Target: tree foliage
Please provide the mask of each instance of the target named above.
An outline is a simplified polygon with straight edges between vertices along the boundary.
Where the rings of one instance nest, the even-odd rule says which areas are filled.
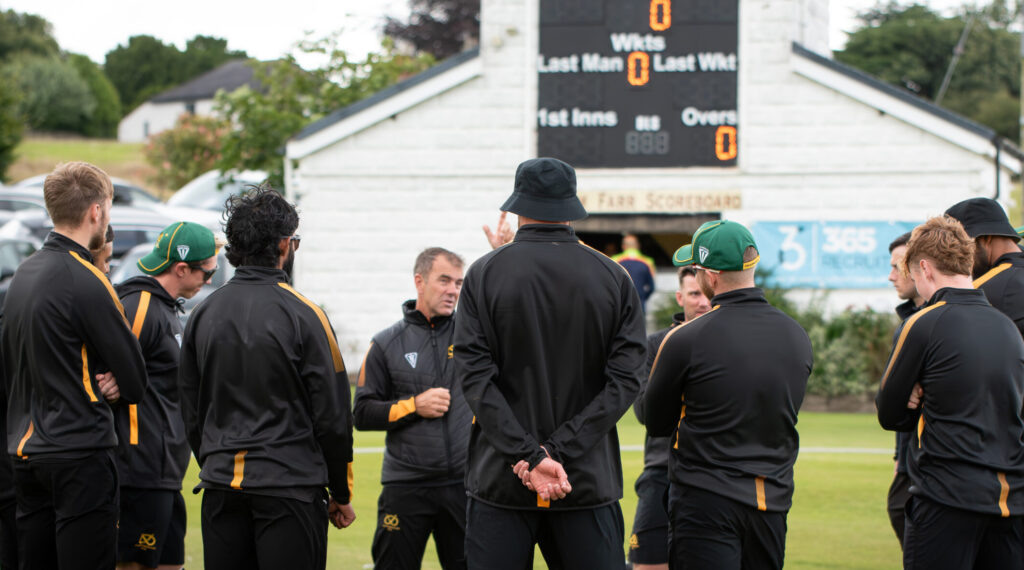
[[[37,15],[17,12],[13,10],[0,11],[0,61],[6,60],[17,54],[24,54],[44,56],[53,56],[59,53],[59,47],[52,33],[52,25],[45,19]]]
[[[479,42],[480,28],[480,0],[409,0],[410,14],[407,19],[402,20],[389,17],[385,19],[383,31],[385,35],[395,40],[399,45],[408,44],[418,53],[428,53],[438,60],[452,56]]]
[[[117,92],[113,85],[98,65],[86,56],[79,54],[68,54],[68,62],[85,82],[95,102],[95,107],[92,113],[84,122],[79,130],[83,135],[91,137],[111,137],[116,136],[118,124],[122,116],[121,111],[121,103]]]
[[[96,108],[96,102],[86,82],[71,64],[58,58],[30,55],[19,55],[6,64],[7,77],[11,86],[17,91],[19,99],[19,113],[27,127],[38,130],[81,132],[85,124],[92,116]]]
[[[224,140],[221,157],[217,164],[218,169],[255,169],[270,172],[270,182],[278,187],[283,187],[283,149],[288,140],[306,126],[331,112],[356,102],[410,75],[426,69],[434,62],[428,54],[415,57],[395,53],[392,43],[386,40],[380,53],[372,53],[362,60],[351,60],[347,53],[337,48],[336,38],[332,37],[323,40],[301,43],[300,52],[325,56],[326,64],[311,71],[302,70],[291,55],[273,62],[253,62],[256,78],[263,88],[259,91],[243,87],[229,94],[223,93],[218,96],[217,108],[226,117],[231,117],[235,126]]]
[[[156,173],[150,181],[159,187],[170,188],[179,188],[194,178],[207,171],[213,169],[221,151],[222,142],[230,127],[225,119],[183,114],[176,123],[174,128],[163,131],[153,136],[144,149],[146,160],[156,168]]]
[[[834,54],[837,60],[861,69],[887,82],[901,86],[923,97],[934,100],[939,91],[956,46],[969,18],[967,13],[945,18],[923,5],[904,6],[891,2],[859,14],[862,27],[850,34],[845,49]],[[1002,2],[996,2],[975,14],[962,54],[942,103],[944,107],[991,127],[1004,137],[1017,140],[1019,135],[1018,116],[1020,85],[1019,35],[1007,29],[1015,14]]]
[[[18,94],[13,88],[12,83],[4,70],[0,70],[0,182],[7,181],[6,171],[15,160],[14,150],[21,141],[23,129],[23,124],[18,113]]]
[[[226,40],[208,36],[197,35],[186,43],[185,51],[147,35],[131,36],[126,45],[120,45],[106,54],[104,69],[117,91],[126,111],[134,108],[156,94],[189,80],[224,63],[231,59],[246,58],[245,52],[228,50]]]

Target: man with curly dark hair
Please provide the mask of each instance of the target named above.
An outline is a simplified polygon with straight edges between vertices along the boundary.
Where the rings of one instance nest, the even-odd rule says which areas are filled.
[[[299,221],[296,209],[268,185],[228,199],[225,226],[227,260],[237,268],[234,277],[194,310],[185,330],[179,372],[186,435],[201,468],[199,488],[204,489],[202,519],[205,566],[209,568],[325,568],[328,520],[341,529],[356,518],[351,503],[352,422],[349,385],[333,328],[321,309],[290,286],[290,269],[300,242],[295,232]]]

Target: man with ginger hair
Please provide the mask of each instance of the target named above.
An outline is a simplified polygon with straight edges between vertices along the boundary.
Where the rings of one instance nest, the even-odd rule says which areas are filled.
[[[904,543],[904,568],[911,569],[974,568],[1019,568],[1024,554],[1024,420],[1020,417],[1024,396],[1024,345],[1012,320],[989,304],[983,292],[972,287],[971,271],[975,256],[975,244],[957,221],[949,216],[932,218],[914,230],[902,264],[927,304],[900,326],[876,399],[879,421],[884,429],[912,431],[907,463],[912,495],[907,504]]]
[[[105,242],[113,193],[112,182],[104,172],[91,164],[75,162],[58,165],[44,182],[44,199],[54,227],[41,249],[18,267],[4,304],[3,358],[8,385],[7,446],[14,463],[20,565],[24,569],[114,568],[116,559],[119,494],[114,449],[117,444],[113,414],[102,393],[99,384],[114,376],[123,402],[138,403],[145,393],[147,376],[140,348],[129,327],[119,299],[105,276],[92,263],[91,249],[99,249]]]

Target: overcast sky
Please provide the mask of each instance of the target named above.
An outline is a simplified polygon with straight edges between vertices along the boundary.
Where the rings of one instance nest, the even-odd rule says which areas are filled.
[[[226,38],[230,49],[243,49],[251,56],[264,60],[276,58],[286,52],[309,31],[313,38],[321,38],[334,31],[342,30],[342,48],[351,52],[363,54],[379,46],[379,25],[383,14],[403,15],[407,9],[407,0],[254,0],[245,3],[216,0],[176,0],[169,2],[152,2],[140,0],[0,0],[0,9],[39,14],[52,23],[57,41],[64,50],[84,54],[102,65],[107,52],[126,42],[129,36],[147,34],[184,49],[185,41],[199,34]],[[830,0],[830,41],[832,49],[841,49],[845,41],[845,32],[856,28],[855,13],[876,4],[876,0]],[[924,3],[936,9],[946,9],[963,4],[965,0],[925,0]]]

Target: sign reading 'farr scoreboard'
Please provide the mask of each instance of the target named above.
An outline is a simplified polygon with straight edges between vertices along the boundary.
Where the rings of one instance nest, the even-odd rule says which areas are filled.
[[[577,167],[639,167],[734,166],[737,155],[737,0],[541,0],[540,5],[540,41],[538,61],[538,155],[558,157]]]

